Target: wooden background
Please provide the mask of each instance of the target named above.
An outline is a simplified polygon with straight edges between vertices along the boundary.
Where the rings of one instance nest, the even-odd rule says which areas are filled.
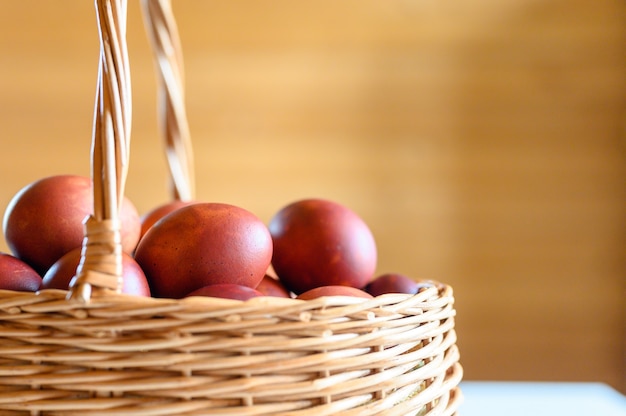
[[[253,211],[266,222],[284,204],[308,196],[331,198],[350,206],[369,223],[379,243],[379,272],[394,271],[453,284],[457,298],[459,343],[467,379],[603,381],[625,391],[626,174],[626,6],[622,0],[475,0],[460,2],[425,0],[261,0],[190,0],[173,2],[184,44],[189,120],[195,145],[199,199],[233,203]],[[42,176],[65,173],[89,174],[89,152],[98,52],[93,2],[82,0],[0,1],[0,206],[4,208],[17,189]],[[137,0],[130,2],[128,32],[134,99],[131,169],[126,192],[142,212],[167,200],[164,160],[155,118],[155,76]]]

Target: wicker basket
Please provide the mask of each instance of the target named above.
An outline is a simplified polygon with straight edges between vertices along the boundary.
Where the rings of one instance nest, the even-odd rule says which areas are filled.
[[[327,297],[309,301],[263,297],[244,301],[195,297],[179,300],[136,297],[117,293],[122,279],[118,213],[127,169],[130,122],[130,84],[125,43],[126,1],[96,0],[101,49],[92,156],[94,188],[94,215],[86,222],[81,265],[70,292],[50,289],[35,293],[0,291],[0,415],[400,415],[455,415],[462,396],[458,387],[462,375],[454,328],[453,290],[441,283],[415,295],[389,294],[373,298]],[[180,50],[169,1],[144,0],[143,5],[160,75],[162,113],[175,199],[193,198],[190,149],[182,95]]]

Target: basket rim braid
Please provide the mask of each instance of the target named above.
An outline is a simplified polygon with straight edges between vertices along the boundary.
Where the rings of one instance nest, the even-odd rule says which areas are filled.
[[[247,301],[201,297],[178,299],[149,298],[122,294],[121,249],[118,213],[128,166],[131,115],[131,92],[126,45],[126,0],[95,0],[100,52],[91,157],[94,188],[94,213],[85,224],[81,263],[69,291],[50,289],[34,292],[0,291],[0,415],[88,415],[92,416],[215,415],[286,415],[299,416],[346,415],[455,416],[463,397],[459,387],[463,374],[456,343],[454,297],[451,286],[437,282],[415,294],[386,294],[369,299],[337,296],[306,300],[257,296]],[[184,106],[181,50],[170,0],[142,0],[144,16],[155,58],[160,95],[159,112],[172,183],[172,199],[193,199],[193,161]]]

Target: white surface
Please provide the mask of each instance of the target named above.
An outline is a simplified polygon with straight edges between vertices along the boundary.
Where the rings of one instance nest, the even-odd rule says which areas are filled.
[[[626,397],[605,384],[597,383],[561,383],[539,382],[478,382],[466,381],[461,383],[464,400],[459,410],[459,416],[558,416],[562,415],[571,416],[626,416]]]

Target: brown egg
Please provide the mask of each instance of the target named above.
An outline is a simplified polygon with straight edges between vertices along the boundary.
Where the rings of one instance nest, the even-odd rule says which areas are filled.
[[[135,252],[135,258],[145,272],[151,287],[153,296],[157,297],[180,298],[202,287],[212,284],[225,283],[238,284],[255,288],[264,276],[272,257],[272,241],[268,229],[262,221],[249,211],[229,204],[213,203],[196,203],[176,210],[154,224],[141,240]]]
[[[140,218],[141,224],[141,237],[143,237],[149,228],[155,223],[163,217],[179,208],[195,203],[192,201],[187,201],[175,200],[164,204],[160,205],[153,209],[149,211]]]
[[[318,199],[308,199],[295,202],[283,208],[270,220],[269,229],[273,239],[274,251],[272,262],[273,268],[283,284],[292,291],[298,294],[319,286],[340,285],[362,288],[369,282],[375,271],[377,260],[377,249],[372,233],[364,221],[351,210],[335,202]]]
[[[27,264],[19,259],[7,253],[0,253],[0,289],[18,291],[29,291],[33,292],[38,290],[42,280],[41,276],[32,268]]]
[[[277,279],[273,277],[268,274],[266,274],[260,282],[256,288],[256,290],[262,293],[267,296],[290,298],[291,297],[290,293],[286,287]]]
[[[397,273],[385,273],[372,280],[364,289],[373,296],[377,296],[388,293],[398,293],[415,294],[424,289],[429,287],[433,287],[434,285],[430,283],[420,282],[416,281],[405,275]]]
[[[12,253],[35,269],[42,276],[51,265],[66,253],[75,248],[81,246],[84,235],[83,222],[87,216],[93,214],[93,193],[91,179],[87,177],[71,175],[57,175],[38,180],[21,189],[11,200],[4,214],[3,225],[5,240]],[[139,239],[141,225],[137,210],[130,200],[124,197],[120,214],[122,246],[125,252],[132,253]]]
[[[240,300],[244,301],[256,297],[262,296],[264,294],[250,287],[237,284],[230,284],[224,283],[222,284],[215,284],[206,286],[196,290],[186,296],[186,297],[197,296],[213,297],[231,299]]]
[[[54,263],[44,276],[39,289],[57,289],[68,290],[71,280],[75,276],[81,257],[81,248],[76,248],[67,253]],[[136,261],[128,253],[122,253],[122,268],[123,280],[122,293],[130,294],[140,296],[151,296],[150,289],[145,274]]]
[[[305,292],[298,295],[296,299],[305,300],[310,300],[325,296],[346,296],[366,298],[373,298],[373,296],[363,290],[347,286],[343,286],[332,285],[328,286],[322,286],[311,289]]]

